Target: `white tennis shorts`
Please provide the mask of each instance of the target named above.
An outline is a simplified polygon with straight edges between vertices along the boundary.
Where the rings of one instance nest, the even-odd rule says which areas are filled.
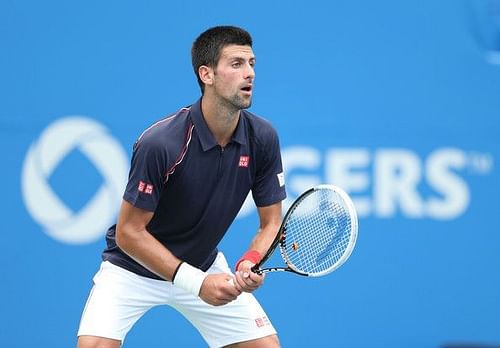
[[[186,317],[198,330],[210,347],[220,347],[235,343],[259,338],[274,334],[275,330],[263,309],[253,295],[248,293],[242,293],[237,299],[223,306],[213,306],[206,303],[199,298],[175,286],[170,282],[143,277],[105,261],[93,279],[94,284],[82,314],[78,336],[86,335],[103,337],[123,341],[126,335],[136,321],[150,309],[159,305],[170,305]],[[219,252],[218,256],[207,273],[232,273],[223,254]]]

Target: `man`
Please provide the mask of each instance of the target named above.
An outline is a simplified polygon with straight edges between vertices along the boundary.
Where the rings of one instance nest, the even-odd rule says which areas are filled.
[[[101,268],[94,278],[94,285],[84,310],[78,334],[78,348],[119,347],[133,324],[152,306],[166,304],[175,307],[196,327],[211,347],[279,347],[277,334],[265,313],[251,293],[263,284],[263,276],[252,273],[251,268],[266,251],[277,233],[281,220],[281,201],[286,198],[278,138],[275,131],[268,122],[244,110],[251,105],[255,71],[251,36],[242,28],[223,26],[209,29],[196,38],[192,48],[193,67],[202,91],[202,98],[195,103],[156,123],[144,131],[134,146],[131,169],[117,224],[109,229]],[[258,209],[260,226],[249,248],[237,264],[233,276],[222,253],[218,252],[217,245],[236,216],[250,190]],[[176,328],[171,325],[172,335]]]

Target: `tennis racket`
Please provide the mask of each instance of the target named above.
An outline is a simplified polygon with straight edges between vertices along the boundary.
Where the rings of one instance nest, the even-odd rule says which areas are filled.
[[[318,277],[332,272],[338,268],[349,258],[356,243],[358,228],[357,216],[352,199],[341,189],[332,185],[319,185],[308,190],[299,196],[293,203],[286,213],[276,237],[269,249],[258,264],[253,266],[252,271],[259,274],[280,271],[292,272],[300,275]],[[261,268],[270,257],[278,245],[286,267],[277,267]]]

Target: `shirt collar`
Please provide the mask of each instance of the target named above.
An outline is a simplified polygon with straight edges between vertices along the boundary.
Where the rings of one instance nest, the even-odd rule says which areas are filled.
[[[201,143],[203,151],[207,151],[212,148],[218,145],[213,135],[209,129],[204,118],[201,108],[201,97],[196,103],[191,106],[191,117]],[[245,111],[242,110],[239,119],[238,124],[232,137],[232,142],[236,142],[242,145],[247,145],[246,136],[246,132]]]

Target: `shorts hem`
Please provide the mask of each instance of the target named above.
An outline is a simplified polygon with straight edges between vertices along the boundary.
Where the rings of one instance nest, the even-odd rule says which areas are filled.
[[[214,345],[212,345],[212,342],[208,342],[211,348],[215,348],[224,347],[233,344],[248,341],[262,338],[273,335],[277,335],[276,331],[273,327],[266,330],[267,331],[262,331],[233,336],[227,337],[221,338],[223,339],[214,340]]]

